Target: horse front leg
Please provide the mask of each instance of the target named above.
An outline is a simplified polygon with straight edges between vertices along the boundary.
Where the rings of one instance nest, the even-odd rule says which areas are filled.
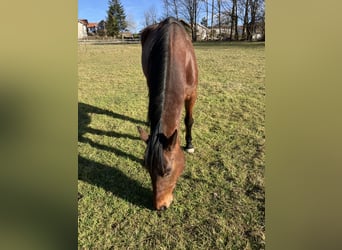
[[[192,135],[191,130],[192,132],[192,126],[194,122],[193,116],[192,116],[194,104],[195,104],[196,97],[195,93],[190,99],[186,100],[185,101],[185,110],[186,112],[184,121],[186,129],[186,134],[185,139],[186,137],[186,142],[185,151],[187,152],[192,153],[194,152],[194,148],[192,144]]]

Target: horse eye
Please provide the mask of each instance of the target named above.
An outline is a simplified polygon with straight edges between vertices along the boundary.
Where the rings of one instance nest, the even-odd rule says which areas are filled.
[[[163,175],[163,177],[169,176],[171,172],[171,168],[170,167],[166,167],[165,171]]]

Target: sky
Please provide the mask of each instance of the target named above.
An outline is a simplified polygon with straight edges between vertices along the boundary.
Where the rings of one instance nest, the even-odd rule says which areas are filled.
[[[162,0],[119,0],[123,6],[126,15],[126,19],[135,22],[135,29],[131,32],[137,32],[141,30],[144,26],[144,12],[148,10],[153,6],[157,12],[157,18],[161,16],[163,12]],[[78,0],[78,19],[86,19],[90,22],[98,22],[106,19],[107,15],[108,5],[109,0]]]

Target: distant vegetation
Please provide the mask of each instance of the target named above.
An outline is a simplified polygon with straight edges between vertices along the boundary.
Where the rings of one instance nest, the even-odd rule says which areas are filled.
[[[126,15],[123,7],[120,1],[121,0],[110,0],[108,9],[107,14],[107,18],[105,26],[105,31],[107,36],[118,36],[120,33],[125,31],[127,27]]]
[[[265,40],[265,0],[203,0],[162,0],[163,9],[163,13],[158,13],[156,7],[152,6],[148,9],[144,11],[144,19],[143,24],[146,26],[157,23],[167,17],[172,16],[178,19],[182,19],[190,24],[191,30],[192,41],[203,40],[227,40],[231,41],[244,40],[252,41],[253,40]],[[119,0],[110,0],[108,7],[106,20],[101,20],[98,24],[98,28],[95,32],[96,35],[101,36],[117,37],[124,32],[132,32],[138,27],[132,15],[127,18],[124,7]],[[139,29],[136,33],[140,33]],[[205,35],[201,34],[205,31]]]

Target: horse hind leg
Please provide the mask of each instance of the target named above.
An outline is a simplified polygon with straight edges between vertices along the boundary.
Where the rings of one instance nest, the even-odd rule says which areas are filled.
[[[186,142],[185,151],[191,153],[195,152],[194,151],[194,148],[192,144],[192,135],[191,130],[192,132],[192,126],[194,122],[194,120],[192,114],[194,105],[195,103],[196,97],[195,95],[190,98],[186,100],[185,101],[185,110],[186,112],[184,121],[186,129],[186,134],[185,139],[186,137]]]

